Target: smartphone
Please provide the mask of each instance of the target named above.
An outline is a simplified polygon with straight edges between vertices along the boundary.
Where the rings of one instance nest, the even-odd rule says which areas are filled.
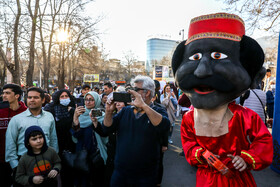
[[[102,116],[102,110],[100,109],[92,109],[92,117],[98,117]]]
[[[75,102],[77,105],[78,106],[84,106],[84,102],[83,99],[79,98],[75,98]]]
[[[119,102],[127,102],[125,103],[131,102],[131,94],[130,94],[126,92],[113,92],[113,100]]]

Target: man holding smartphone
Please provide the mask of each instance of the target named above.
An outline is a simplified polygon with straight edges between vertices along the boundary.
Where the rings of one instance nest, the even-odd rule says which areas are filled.
[[[127,91],[132,95],[133,99],[129,106],[125,107],[117,114],[113,117],[113,113],[116,108],[115,103],[111,98],[107,101],[104,121],[103,126],[104,131],[109,132],[117,132],[117,137],[115,161],[115,166],[111,181],[111,186],[145,186],[156,186],[158,162],[160,155],[161,146],[159,141],[160,137],[169,130],[170,124],[166,111],[162,108],[153,105],[152,101],[155,91],[154,81],[150,77],[144,76],[138,76],[132,81],[135,89]]]

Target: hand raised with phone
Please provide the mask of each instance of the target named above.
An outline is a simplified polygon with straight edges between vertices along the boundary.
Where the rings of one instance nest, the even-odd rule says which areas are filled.
[[[79,119],[78,119],[80,115],[84,113],[85,111],[85,107],[83,106],[77,106],[77,105],[76,103],[76,108],[74,113],[73,120],[74,124],[77,125],[79,124]]]

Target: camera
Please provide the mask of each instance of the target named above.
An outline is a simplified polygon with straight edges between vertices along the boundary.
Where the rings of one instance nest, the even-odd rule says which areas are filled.
[[[98,117],[102,116],[102,110],[100,109],[92,109],[92,117]]]
[[[84,106],[84,104],[83,99],[79,98],[75,98],[75,102],[77,105],[78,106]]]
[[[119,102],[123,102],[127,103],[132,101],[131,98],[131,94],[130,94],[126,92],[113,92],[113,100]]]

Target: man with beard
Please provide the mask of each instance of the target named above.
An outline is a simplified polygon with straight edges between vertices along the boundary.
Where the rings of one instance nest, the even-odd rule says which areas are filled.
[[[25,131],[29,126],[36,125],[41,127],[45,133],[47,145],[52,147],[58,153],[58,147],[56,131],[55,126],[55,122],[52,114],[46,111],[42,110],[42,105],[45,99],[44,91],[39,88],[33,87],[28,89],[27,94],[27,101],[28,109],[25,111],[13,117],[10,122],[7,129],[6,136],[6,142],[5,159],[10,165],[15,174],[17,168],[19,159],[23,154],[27,152],[27,150],[24,144],[24,135]],[[14,184],[15,187],[19,184]]]
[[[261,69],[264,61],[264,54],[261,48],[257,42],[251,38],[245,35],[245,29],[243,20],[236,15],[224,13],[217,13],[193,18],[190,23],[188,39],[178,45],[174,53],[172,61],[172,66],[175,77],[176,83],[183,92],[189,97],[194,109],[185,114],[182,121],[181,130],[182,143],[186,158],[190,164],[198,167],[197,174],[197,186],[257,186],[249,170],[259,170],[263,169],[271,164],[273,155],[272,138],[265,125],[259,116],[251,110],[235,104],[233,100],[239,96],[246,90],[252,86],[254,78]]]

